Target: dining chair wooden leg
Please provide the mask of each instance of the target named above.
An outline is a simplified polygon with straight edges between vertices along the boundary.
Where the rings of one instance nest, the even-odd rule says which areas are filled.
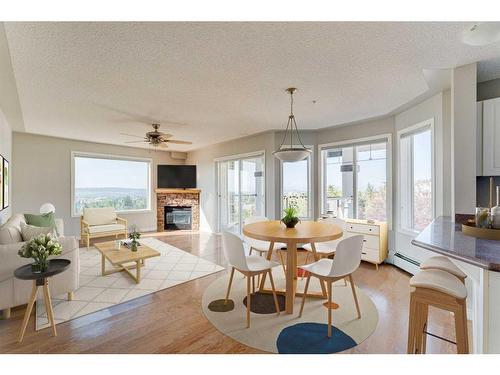
[[[250,315],[251,297],[251,280],[250,282],[251,277],[249,276],[247,276],[247,307],[246,311],[247,327],[248,329],[250,326]]]
[[[328,296],[328,337],[331,338],[332,334],[332,303],[333,299],[332,292],[332,282],[330,281],[327,282]]]
[[[309,252],[307,252],[306,257],[304,264],[305,265],[307,265],[308,264]],[[301,280],[303,280],[306,274],[306,271],[302,270],[302,275]]]
[[[275,306],[277,313],[277,315],[280,315],[279,303],[278,302],[274,280],[272,274],[272,270],[269,270],[268,273],[269,273],[269,277],[272,289],[272,292],[274,300]]]
[[[353,280],[352,275],[349,275],[349,281],[351,286],[352,292],[354,298],[357,314],[357,318],[360,319],[361,317],[360,309],[358,299],[356,294],[355,287]],[[344,282],[346,281],[344,278]]]
[[[306,280],[306,282],[303,294],[300,311],[299,314],[299,319],[302,315],[304,306],[307,293],[309,285],[311,275],[309,273]],[[320,282],[322,282],[321,279]]]
[[[285,274],[286,276],[286,271],[284,258],[283,257],[282,250],[278,250],[278,252],[279,254],[282,267]]]
[[[234,273],[236,268],[232,267],[229,281],[228,287],[224,304],[228,304],[227,303],[229,296],[232,284]]]
[[[250,247],[249,252],[249,256],[251,256],[253,251],[253,247]]]
[[[252,276],[252,293],[255,293],[255,276],[256,275]]]

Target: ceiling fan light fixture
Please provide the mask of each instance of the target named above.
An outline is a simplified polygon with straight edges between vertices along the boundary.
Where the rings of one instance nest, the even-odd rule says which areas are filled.
[[[280,160],[284,162],[297,162],[305,159],[313,152],[305,146],[301,140],[300,136],[293,112],[293,95],[298,89],[291,87],[285,91],[290,94],[290,113],[282,142],[278,149],[273,152],[273,155]],[[300,145],[294,145],[294,131],[296,135],[296,138]],[[288,136],[290,143],[285,145]]]

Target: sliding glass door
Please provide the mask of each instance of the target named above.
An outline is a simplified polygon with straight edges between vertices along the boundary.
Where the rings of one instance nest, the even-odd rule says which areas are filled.
[[[245,219],[251,216],[265,216],[265,189],[264,166],[264,153],[250,156],[244,156],[228,160],[217,160],[218,205],[218,223],[219,231],[230,231],[236,233],[241,233],[242,224]]]

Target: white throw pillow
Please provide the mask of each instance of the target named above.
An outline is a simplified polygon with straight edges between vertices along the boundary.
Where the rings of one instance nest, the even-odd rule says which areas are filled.
[[[54,228],[50,227],[38,227],[26,224],[22,222],[21,223],[21,230],[22,236],[24,241],[29,241],[35,237],[39,236],[41,234],[51,234],[55,237],[56,236]]]

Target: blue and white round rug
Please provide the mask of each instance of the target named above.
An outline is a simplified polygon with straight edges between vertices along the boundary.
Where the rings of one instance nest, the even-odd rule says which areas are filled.
[[[362,318],[357,318],[354,301],[349,282],[346,286],[343,281],[336,282],[333,287],[333,299],[340,307],[332,312],[333,317],[332,338],[327,338],[327,309],[322,305],[326,300],[307,297],[302,317],[298,318],[302,297],[297,297],[295,301],[294,313],[290,315],[283,312],[277,316],[272,296],[259,293],[252,294],[251,303],[251,327],[246,329],[246,280],[236,270],[229,298],[234,302],[234,309],[220,308],[227,289],[229,275],[219,278],[209,285],[203,296],[202,307],[207,319],[222,333],[245,345],[267,352],[289,354],[324,354],[341,352],[360,344],[374,332],[378,321],[377,309],[372,301],[360,288],[356,288]],[[285,283],[284,273],[281,267],[276,267],[273,272],[277,289],[284,289]],[[318,279],[311,278],[309,291],[321,291]],[[306,280],[299,278],[297,290],[302,291]],[[280,309],[284,309],[284,296],[279,296]],[[268,279],[265,286],[270,287]]]

